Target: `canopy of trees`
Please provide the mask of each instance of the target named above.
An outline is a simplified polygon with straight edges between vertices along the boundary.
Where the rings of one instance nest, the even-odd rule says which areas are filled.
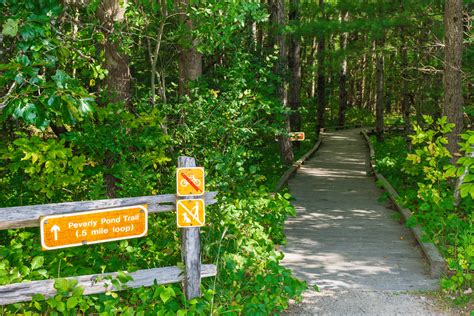
[[[453,0],[352,1],[348,0],[249,0],[163,1],[135,0],[0,0],[0,171],[0,203],[2,207],[68,201],[146,195],[174,192],[174,170],[178,155],[191,155],[208,170],[209,189],[219,191],[220,199],[211,218],[212,225],[203,231],[204,247],[203,260],[221,260],[224,277],[218,280],[220,298],[214,302],[215,285],[207,284],[208,296],[194,308],[206,314],[214,309],[252,314],[265,314],[286,308],[289,299],[298,296],[304,286],[278,265],[280,258],[273,245],[284,241],[282,226],[285,217],[293,212],[286,195],[269,195],[279,175],[307,146],[290,141],[289,131],[304,131],[310,140],[315,141],[322,129],[337,126],[375,126],[378,142],[383,140],[385,123],[404,125],[407,149],[411,148],[412,123],[425,124],[424,115],[439,118],[444,115],[453,128],[447,135],[447,145],[452,163],[469,152],[459,146],[460,135],[471,129],[474,116],[472,22],[474,6],[471,1]],[[23,269],[33,257],[41,253],[34,230],[0,232],[0,267],[8,272],[0,275],[0,284],[57,275],[59,264],[64,274],[134,269],[174,261],[179,257],[173,219],[162,217],[154,225],[153,238],[164,240],[155,244],[143,241],[93,247],[83,253],[75,249],[65,250],[56,256],[46,254],[45,272],[34,274]],[[97,312],[114,307],[116,312],[125,312],[136,298],[130,293],[120,304],[97,300]],[[284,285],[279,291],[262,290],[266,281]],[[176,298],[167,309],[173,311],[189,308]],[[43,303],[37,310],[46,312],[58,307]],[[11,243],[22,244],[24,256],[15,251]],[[235,281],[248,275],[248,282],[238,286]],[[120,259],[119,251],[127,253],[127,260]]]

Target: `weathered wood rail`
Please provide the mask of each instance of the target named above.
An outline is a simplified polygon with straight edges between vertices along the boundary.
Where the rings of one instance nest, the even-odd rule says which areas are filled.
[[[446,273],[447,267],[445,260],[433,243],[424,240],[422,230],[420,226],[413,227],[409,227],[411,231],[421,248],[423,253],[427,259],[430,267],[430,275],[433,277],[439,277],[445,273]],[[360,131],[365,140],[369,150],[370,173],[374,174],[376,178],[381,184],[395,206],[402,216],[403,223],[405,222],[413,215],[411,211],[401,205],[398,201],[399,195],[386,178],[375,170],[376,163],[375,156],[375,151],[366,131]]]
[[[52,297],[56,295],[56,290],[54,287],[54,280],[49,279],[11,284],[0,287],[0,305],[3,305],[27,301],[30,301],[35,294],[42,294],[46,298]],[[160,285],[180,282],[184,280],[185,276],[184,271],[176,267],[165,267],[135,271],[128,274],[134,279],[126,283],[126,287],[130,288],[147,287],[152,286],[155,284]],[[121,290],[115,288],[112,284],[111,280],[117,276],[117,272],[112,273],[96,274],[71,277],[67,277],[63,279],[77,279],[78,285],[84,288],[84,295],[99,294],[108,291],[112,291]],[[208,277],[215,276],[217,272],[215,264],[202,265],[201,272],[201,277]]]
[[[173,211],[176,209],[176,194],[165,194],[163,195],[109,199],[89,201],[69,202],[38,205],[10,207],[8,208],[0,208],[0,230],[40,226],[39,221],[40,217],[50,215],[63,214],[109,208],[143,204],[148,204],[148,213],[153,213]],[[204,198],[207,205],[215,204],[217,192],[207,192]]]
[[[49,215],[65,214],[110,208],[144,204],[148,204],[148,213],[168,212],[176,210],[176,194],[166,194],[165,195],[134,197],[103,200],[72,202],[0,208],[0,230],[12,229],[39,226],[41,217]],[[184,271],[176,266],[139,270],[127,274],[133,278],[125,284],[123,288],[134,288],[182,282],[187,299],[191,299],[200,295],[200,284],[201,278],[215,276],[218,268],[212,264],[201,265],[200,246],[200,231],[198,227],[181,228],[182,242],[182,256],[185,267]],[[17,283],[0,286],[0,305],[12,304],[20,302],[31,301],[35,294],[42,294],[47,298],[56,295],[56,290],[54,286],[55,280],[49,279]],[[111,290],[119,290],[112,285],[112,279],[116,277],[118,272],[66,277],[65,279],[76,279],[79,286],[84,287],[84,295],[104,293]],[[196,165],[194,158],[188,157],[179,157],[179,167],[192,167]],[[216,198],[217,192],[208,192],[203,196],[206,205],[211,205],[217,202]]]

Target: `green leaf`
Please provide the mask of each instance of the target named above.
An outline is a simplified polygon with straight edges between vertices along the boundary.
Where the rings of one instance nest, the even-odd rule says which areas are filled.
[[[89,103],[94,101],[94,99],[89,97],[87,98],[82,98],[80,99],[79,110],[82,114],[86,114],[93,111],[93,109]]]
[[[67,279],[56,279],[54,284],[54,288],[58,290],[63,292],[67,292],[69,287]]]
[[[64,302],[61,301],[57,303],[57,307],[56,307],[58,311],[62,313],[65,312],[65,306]]]
[[[35,308],[39,311],[43,310],[42,309],[41,304],[35,301],[33,304],[34,304]]]
[[[73,296],[69,298],[68,297],[67,304],[67,309],[71,309],[75,307],[78,303],[79,301],[77,297]]]
[[[2,34],[6,36],[14,37],[17,35],[18,29],[18,20],[16,20],[9,18],[3,25]]]
[[[27,103],[23,109],[22,116],[26,123],[35,124],[37,120],[38,114],[37,109],[35,105],[31,103]]]
[[[30,59],[25,55],[21,55],[16,58],[16,60],[17,62],[24,66],[29,66],[31,63]],[[23,81],[23,76],[21,76],[22,78],[20,79],[14,79],[19,83],[21,83]]]
[[[127,283],[128,282],[133,280],[133,278],[132,276],[121,271],[120,270],[117,274],[117,279],[123,284]]]
[[[174,292],[171,288],[167,288],[161,292],[160,295],[161,300],[165,303],[173,296]]]
[[[33,258],[31,266],[31,270],[34,270],[39,268],[43,266],[44,262],[44,257],[40,256],[36,256],[38,257]]]
[[[79,296],[83,295],[84,289],[83,287],[77,286],[78,287],[74,287],[74,289],[72,291],[72,295],[75,296]]]
[[[45,299],[44,295],[42,294],[35,294],[34,296],[33,294],[32,301],[44,301]]]
[[[69,77],[64,71],[57,69],[55,75],[51,77],[56,83],[56,84],[58,88],[64,88],[64,85]]]

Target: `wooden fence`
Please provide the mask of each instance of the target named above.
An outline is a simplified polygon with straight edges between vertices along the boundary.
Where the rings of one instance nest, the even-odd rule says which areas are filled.
[[[5,208],[0,208],[0,230],[39,226],[41,217],[49,215],[64,214],[143,204],[148,204],[148,213],[175,211],[176,207],[176,195],[171,193],[163,195],[76,202],[59,203]],[[215,276],[218,268],[212,264],[201,265],[200,250],[200,231],[198,227],[181,228],[182,242],[182,254],[185,271],[175,266],[140,270],[128,273],[133,279],[125,284],[127,288],[134,288],[182,282],[187,299],[200,296],[200,278]],[[31,301],[34,294],[41,294],[48,298],[57,294],[54,285],[54,279],[16,283],[0,286],[0,305]],[[104,293],[111,290],[118,290],[112,284],[112,280],[118,272],[67,277],[64,279],[76,279],[79,286],[84,287],[84,295]],[[192,167],[196,166],[194,158],[186,157],[179,157],[178,167]],[[204,195],[205,205],[215,204],[217,192],[209,192]]]

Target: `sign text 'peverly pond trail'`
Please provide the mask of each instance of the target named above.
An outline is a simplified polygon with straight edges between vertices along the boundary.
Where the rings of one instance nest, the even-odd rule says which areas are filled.
[[[40,224],[41,234],[41,241],[43,250],[49,250],[111,241],[141,237],[147,235],[148,223],[148,216],[147,205],[136,205],[127,207],[107,209],[59,215],[47,216],[43,217]]]

